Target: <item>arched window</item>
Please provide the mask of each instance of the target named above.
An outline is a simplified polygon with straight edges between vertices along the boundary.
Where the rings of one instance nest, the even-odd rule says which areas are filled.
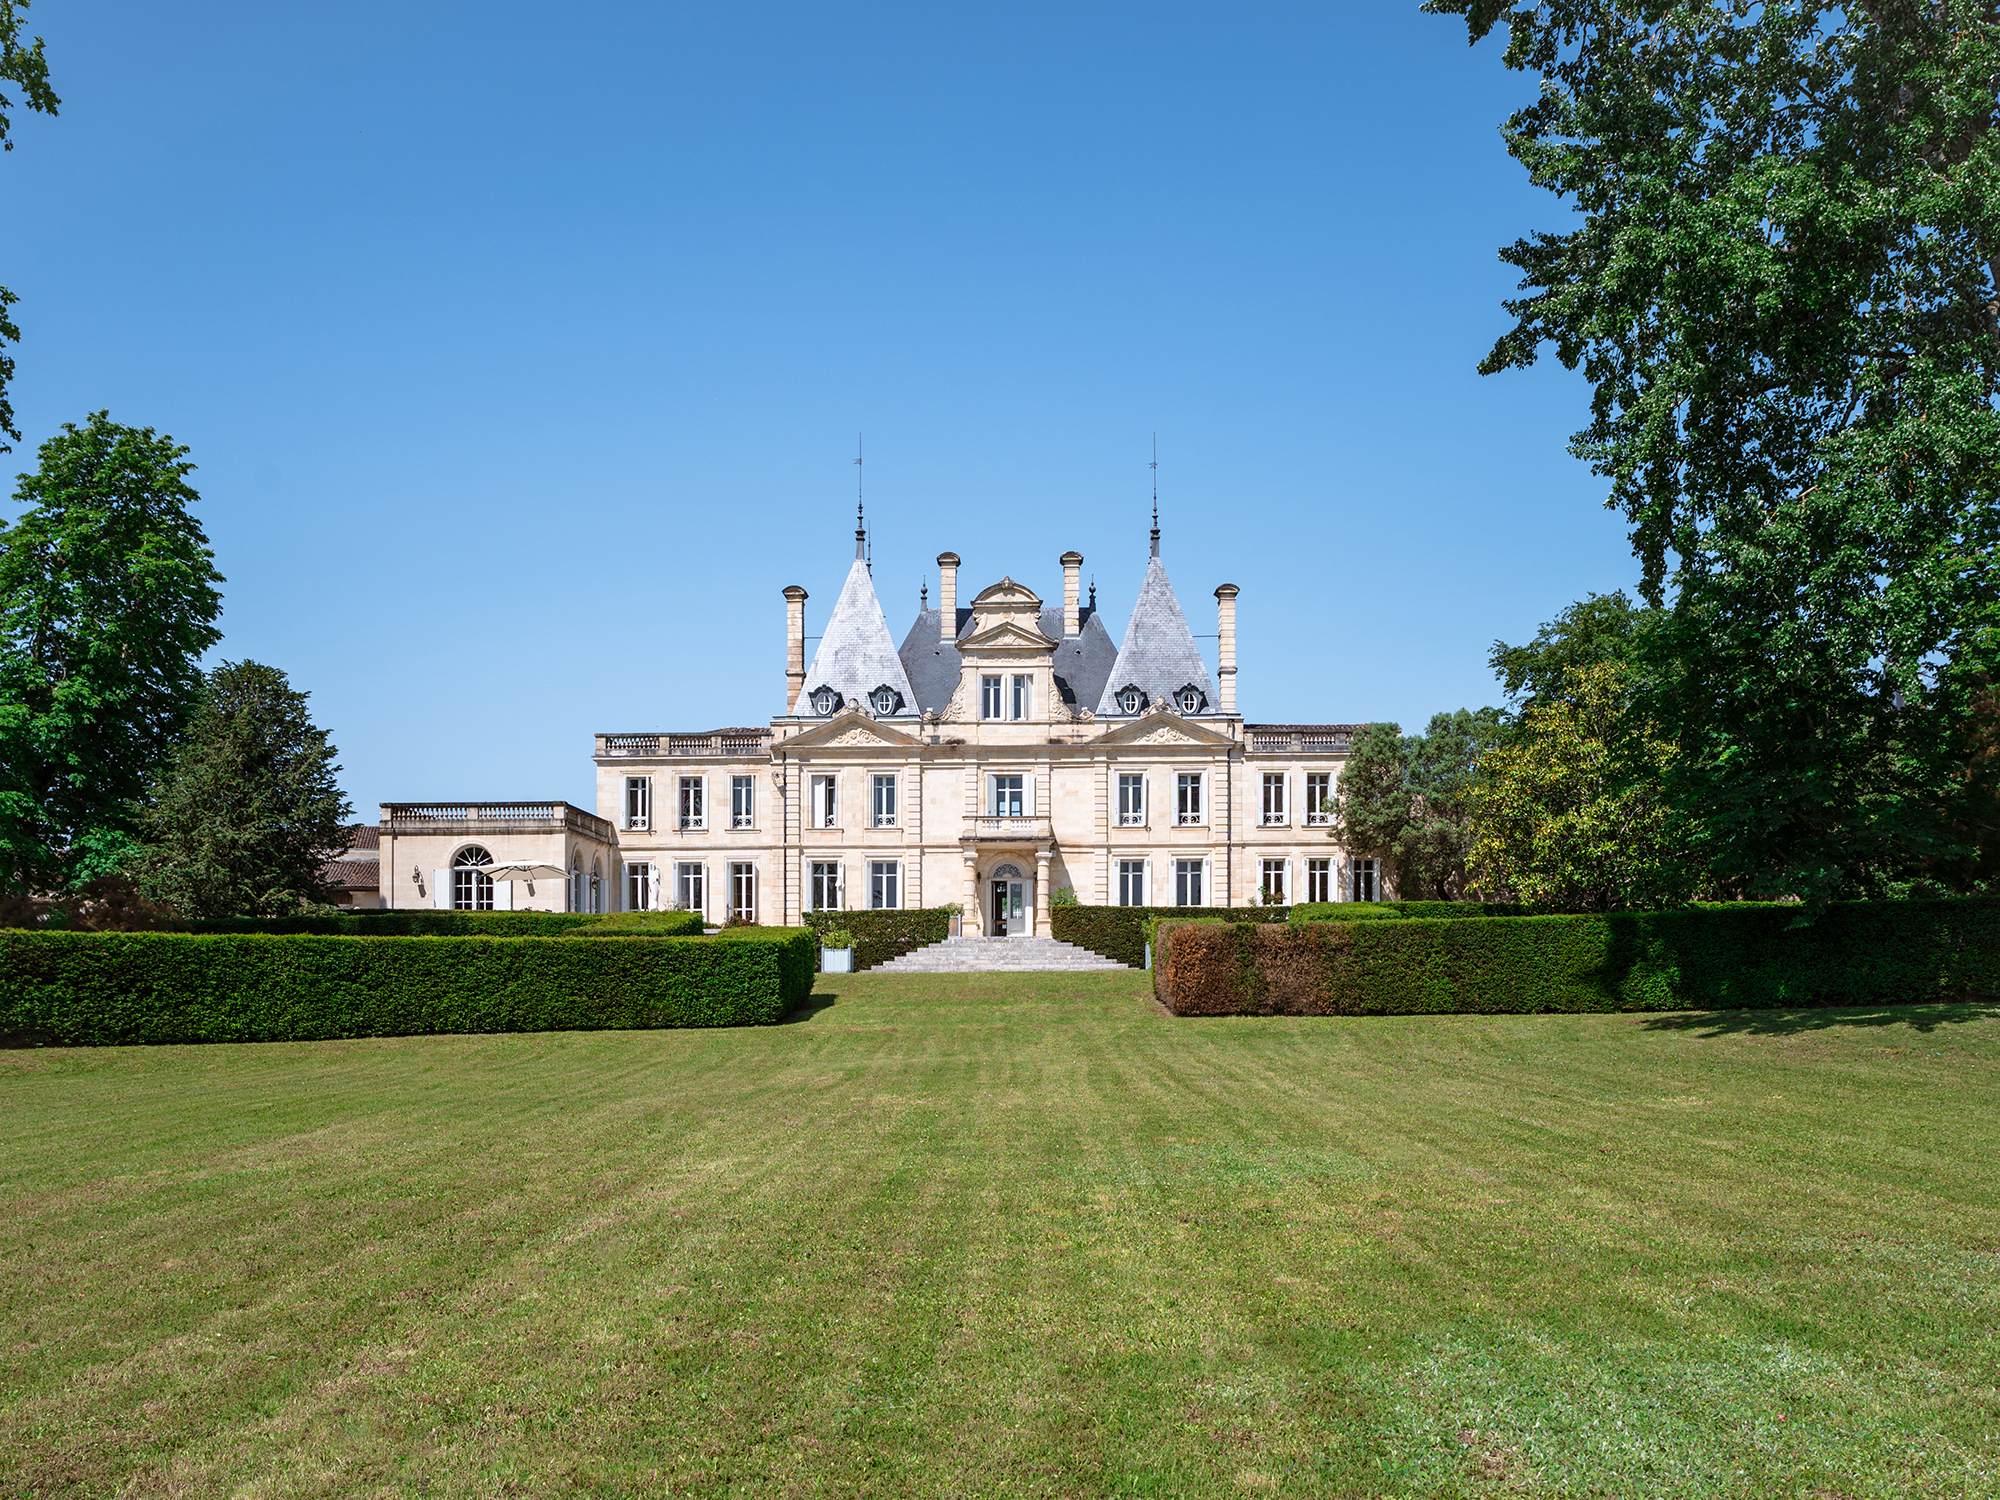
[[[1144,705],[1144,695],[1137,686],[1128,686],[1119,691],[1116,701],[1121,712],[1127,714],[1138,714]]]
[[[838,704],[838,695],[829,687],[823,686],[812,693],[811,702],[813,711],[822,716],[829,716],[833,714]]]
[[[874,690],[870,698],[875,711],[878,715],[885,716],[893,715],[900,703],[900,694],[886,684]]]
[[[585,912],[586,888],[580,853],[574,851],[571,872],[571,890],[570,911],[575,912]]]
[[[1186,685],[1179,692],[1177,696],[1179,707],[1183,713],[1192,714],[1199,713],[1203,707],[1204,695],[1194,685]]]
[[[457,910],[494,910],[494,882],[485,869],[493,863],[490,853],[481,846],[468,846],[457,854],[453,862],[453,908]]]

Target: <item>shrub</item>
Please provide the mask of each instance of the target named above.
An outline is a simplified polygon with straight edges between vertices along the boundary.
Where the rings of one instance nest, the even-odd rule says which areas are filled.
[[[1288,924],[1281,928],[1166,923],[1160,935],[1169,949],[1155,987],[1176,1014],[1314,1014],[1511,1013],[1799,1006],[1936,1001],[2000,995],[2000,900],[1836,903],[1811,926],[1797,926],[1798,908],[1754,905],[1650,913]]]
[[[324,915],[190,919],[173,923],[164,929],[202,934],[235,934],[359,936],[554,936],[613,919],[588,913],[471,911],[422,909],[370,911]],[[632,916],[682,914],[636,914]]]
[[[1396,904],[1382,903],[1349,902],[1345,903],[1298,903],[1288,909],[1288,920],[1293,923],[1330,920],[1377,920],[1387,918],[1400,918],[1409,915]],[[1446,906],[1452,903],[1421,903],[1428,905]]]
[[[1243,907],[1221,908],[1170,907],[1078,906],[1051,909],[1051,935],[1137,969],[1145,966],[1146,922],[1163,917],[1210,917],[1230,922],[1263,923],[1286,921],[1287,907]]]
[[[950,908],[940,907],[919,909],[823,911],[805,914],[805,922],[822,936],[835,929],[851,934],[856,972],[872,968],[910,951],[944,940],[949,934]]]
[[[1068,885],[1054,887],[1050,895],[1050,908],[1078,906],[1080,902],[1073,886]]]
[[[1458,919],[1499,916],[1524,916],[1540,914],[1535,906],[1519,903],[1464,901],[1411,901],[1387,903],[1403,915],[1409,917]],[[1339,912],[1344,915],[1350,908],[1342,907]]]
[[[539,938],[234,935],[0,932],[0,1034],[12,1044],[84,1045],[294,1040],[446,1033],[743,1025],[775,1022],[810,993],[813,982],[812,940],[795,929],[731,942],[678,938],[622,943],[578,943]]]
[[[706,931],[706,919],[698,912],[677,911],[663,912],[645,911],[586,917],[583,924],[567,930],[563,935],[578,938],[624,937],[701,937]]]

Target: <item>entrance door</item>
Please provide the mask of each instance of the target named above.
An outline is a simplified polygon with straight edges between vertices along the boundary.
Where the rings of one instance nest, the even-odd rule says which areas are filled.
[[[993,917],[992,934],[996,936],[1025,935],[1028,931],[1026,884],[1018,870],[1010,865],[1003,865],[994,872],[991,882],[991,898]]]

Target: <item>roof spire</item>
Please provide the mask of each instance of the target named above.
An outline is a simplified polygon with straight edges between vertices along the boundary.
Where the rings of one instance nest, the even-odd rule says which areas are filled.
[[[1157,463],[1157,431],[1153,435],[1153,457],[1149,466],[1152,471],[1152,507],[1151,556],[1155,558],[1159,557],[1159,548],[1160,532],[1158,522]]]
[[[856,559],[863,560],[866,556],[866,534],[863,510],[862,469],[863,461],[861,435],[857,433],[857,458],[853,461],[857,469],[857,504]]]

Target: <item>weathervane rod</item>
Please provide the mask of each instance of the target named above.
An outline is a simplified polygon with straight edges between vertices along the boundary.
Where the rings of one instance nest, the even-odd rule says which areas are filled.
[[[1157,449],[1157,430],[1153,435],[1153,456],[1149,466],[1152,471],[1152,512],[1151,555],[1158,558],[1160,533],[1158,522]]]

